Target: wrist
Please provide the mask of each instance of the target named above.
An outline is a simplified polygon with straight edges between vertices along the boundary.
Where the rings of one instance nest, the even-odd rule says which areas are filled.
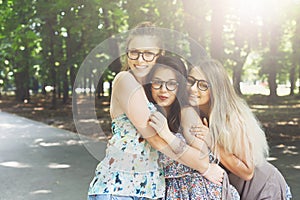
[[[160,135],[162,138],[163,139],[169,144],[170,144],[177,138],[174,134],[169,131],[165,131],[162,135],[162,131],[160,134]]]
[[[187,147],[186,143],[180,138],[175,136],[174,134],[171,140],[170,138],[171,143],[170,141],[169,145],[174,153],[179,156],[181,156],[185,151],[185,150]]]
[[[210,170],[211,166],[211,163],[209,163],[207,169],[202,173],[201,174],[202,176],[206,176]]]

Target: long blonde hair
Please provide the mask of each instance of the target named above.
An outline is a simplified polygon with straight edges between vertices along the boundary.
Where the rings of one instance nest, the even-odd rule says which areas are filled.
[[[259,122],[245,101],[237,95],[231,83],[225,68],[217,61],[212,59],[208,59],[199,64],[199,68],[205,76],[210,85],[210,108],[209,125],[211,134],[217,139],[216,141],[230,153],[232,153],[239,157],[245,156],[247,162],[252,162],[256,165],[258,165],[264,161],[268,155],[269,149],[264,131],[263,131]]]

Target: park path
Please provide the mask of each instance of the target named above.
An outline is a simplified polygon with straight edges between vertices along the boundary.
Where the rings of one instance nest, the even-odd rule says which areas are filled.
[[[64,130],[51,127],[47,125],[11,114],[0,112],[0,200],[37,200],[41,199],[50,200],[86,200],[88,185],[92,178],[98,161],[87,149],[92,146],[95,151],[99,149],[98,155],[100,160],[104,155],[106,144],[102,142],[97,142],[84,137],[78,137],[78,135]],[[93,147],[95,144],[97,148]]]
[[[11,114],[0,112],[0,200],[7,200],[11,199],[18,200],[36,200],[40,199],[51,200],[85,200],[87,192],[88,185],[92,177],[98,161],[102,159],[104,155],[106,144],[103,142],[96,141],[64,130],[55,128],[44,124]],[[270,143],[272,163],[282,172],[291,188],[293,195],[293,199],[300,199],[300,172],[300,143],[299,139],[294,139],[288,138],[285,140],[275,140]]]

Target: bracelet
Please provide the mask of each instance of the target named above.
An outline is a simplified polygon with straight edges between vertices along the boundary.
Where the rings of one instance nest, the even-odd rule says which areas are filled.
[[[210,164],[209,162],[208,167],[205,172],[200,175],[205,176],[206,176],[209,171],[211,167],[211,162]]]

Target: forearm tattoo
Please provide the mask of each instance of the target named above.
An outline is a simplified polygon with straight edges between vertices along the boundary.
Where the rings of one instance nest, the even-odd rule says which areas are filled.
[[[173,151],[176,155],[182,154],[185,150],[187,148],[187,144],[180,138],[176,137],[170,145]]]

